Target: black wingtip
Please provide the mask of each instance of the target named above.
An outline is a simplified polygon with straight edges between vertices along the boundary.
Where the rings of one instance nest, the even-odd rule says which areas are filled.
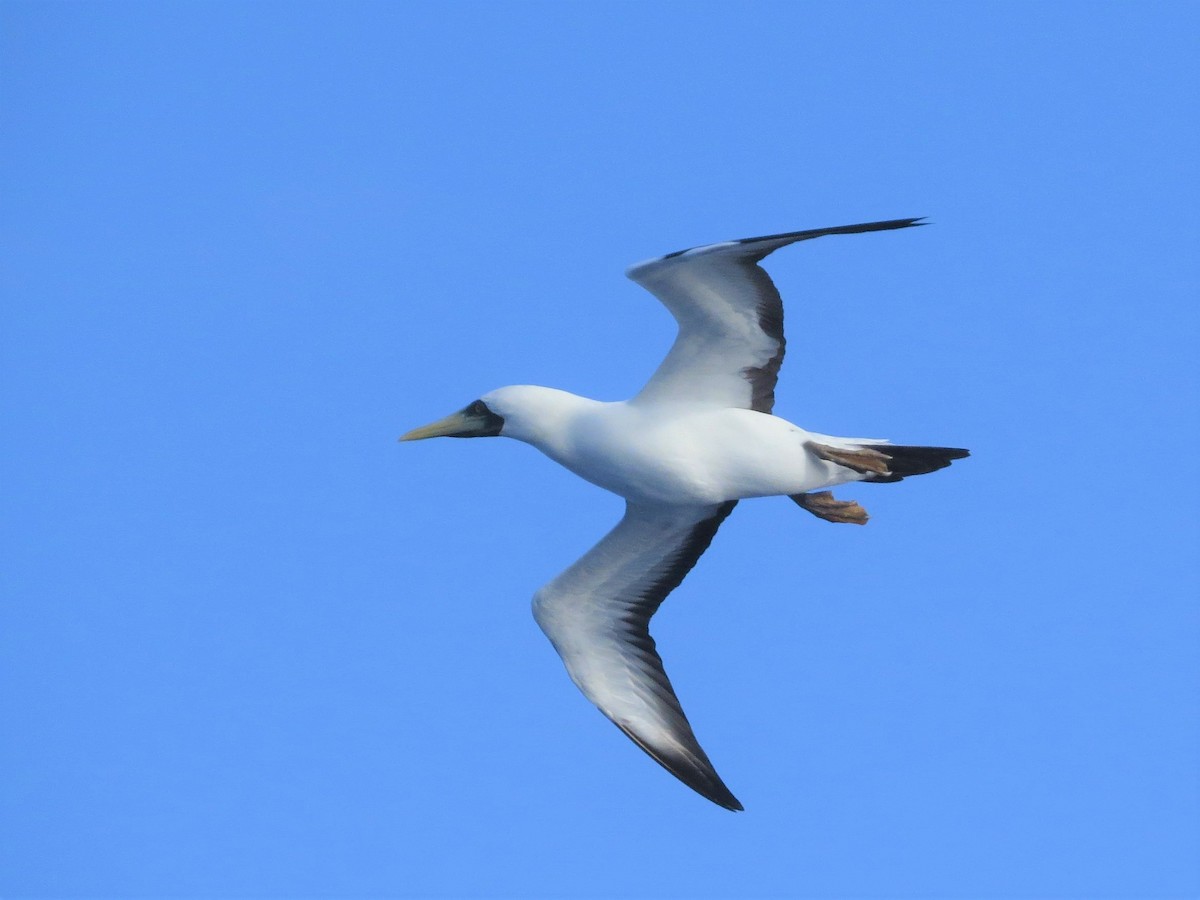
[[[720,804],[729,811],[738,812],[744,811],[744,806],[734,797],[730,794],[728,803]]]
[[[790,243],[830,235],[857,234],[922,226],[930,223],[925,221],[926,217],[916,217],[872,222],[799,231],[747,238],[734,242],[747,245],[768,241],[786,241]]]
[[[854,234],[921,226],[931,224],[923,217],[899,219],[765,235],[722,242],[722,244],[743,245],[749,249],[751,262],[759,262],[776,249],[789,243],[830,235],[843,234]],[[696,250],[710,249],[717,245],[702,245],[668,253],[656,259],[632,267],[627,273],[636,280],[634,273],[654,264],[684,256]],[[750,246],[760,242],[786,241],[756,253]]]
[[[691,754],[665,752],[648,744],[632,729],[615,720],[611,720],[618,728],[659,765],[691,789],[712,802],[730,811],[744,811],[744,807],[724,783],[699,745],[695,744]]]
[[[917,227],[930,224],[925,216],[882,221],[845,226],[827,230],[834,233],[861,233],[875,231],[891,230],[909,227]]]
[[[744,811],[744,807],[713,770],[711,779],[706,779],[704,789],[690,782],[685,782],[691,787],[707,799],[721,807],[730,811],[737,812]]]

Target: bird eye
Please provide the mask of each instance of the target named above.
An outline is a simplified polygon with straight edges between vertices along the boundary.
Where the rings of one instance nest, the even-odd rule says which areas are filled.
[[[466,412],[471,415],[480,416],[486,415],[489,411],[486,405],[480,400],[476,400],[469,405],[466,409]]]

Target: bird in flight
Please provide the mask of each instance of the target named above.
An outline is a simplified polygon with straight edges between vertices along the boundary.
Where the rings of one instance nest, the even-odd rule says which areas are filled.
[[[651,617],[692,568],[740,499],[783,495],[817,517],[833,523],[867,524],[867,513],[856,501],[836,500],[828,488],[852,482],[888,483],[941,469],[970,454],[959,448],[898,445],[879,439],[836,437],[807,431],[772,414],[777,377],[785,350],[781,295],[760,264],[771,252],[793,243],[825,236],[894,230],[923,224],[919,219],[901,219],[728,241],[672,253],[632,266],[626,275],[658,297],[678,322],[677,339],[655,373],[635,398],[606,403],[550,388],[524,385],[499,388],[447,417],[402,435],[402,442],[428,438],[503,436],[529,443],[577,475],[626,499],[625,516],[594,548],[534,594],[533,613],[579,690],[646,753],[693,790],[728,810],[744,808],[716,772],[683,712],[648,629]]]

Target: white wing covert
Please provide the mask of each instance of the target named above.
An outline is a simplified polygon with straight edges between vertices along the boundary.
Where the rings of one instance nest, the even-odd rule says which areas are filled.
[[[648,629],[650,620],[662,602],[693,567],[737,501],[700,507],[657,507],[628,503],[624,519],[583,557],[535,594],[534,616],[562,658],[570,676],[586,697],[652,758],[694,790],[725,808],[738,811],[743,807],[724,784],[698,742],[674,692]]]
[[[723,407],[743,408],[769,413],[773,409],[775,385],[785,349],[782,302],[778,290],[759,264],[771,252],[789,244],[832,234],[849,234],[896,229],[921,224],[919,219],[903,219],[786,233],[714,244],[673,253],[631,267],[625,274],[657,297],[669,309],[679,325],[679,333],[665,360],[633,402],[698,402]]]

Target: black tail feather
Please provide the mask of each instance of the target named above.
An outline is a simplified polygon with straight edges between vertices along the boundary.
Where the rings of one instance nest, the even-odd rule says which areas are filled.
[[[949,466],[952,461],[970,456],[969,450],[958,448],[911,446],[883,444],[869,446],[890,458],[886,465],[890,473],[883,475],[873,475],[863,480],[874,483],[885,483],[899,481],[906,477],[929,473]]]

